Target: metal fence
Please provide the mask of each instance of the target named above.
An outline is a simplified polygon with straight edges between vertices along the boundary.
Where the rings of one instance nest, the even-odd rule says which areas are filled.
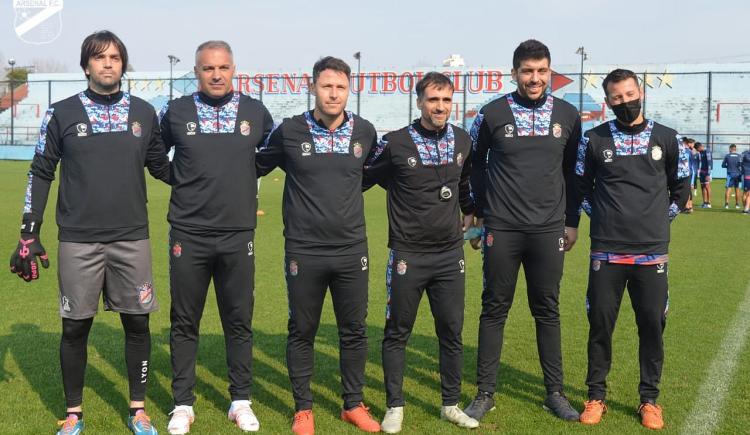
[[[739,151],[750,149],[750,72],[708,72],[662,73],[638,72],[645,95],[643,105],[645,115],[707,145],[717,160],[726,153],[730,144],[737,144]],[[373,72],[353,76],[348,108],[371,121],[381,133],[400,128],[419,115],[414,88],[420,72],[395,73]],[[31,81],[15,86],[11,94],[9,82],[0,82],[0,144],[32,146],[38,141],[39,125],[48,106],[85,88],[87,82],[79,80]],[[242,74],[235,79],[235,89],[262,100],[277,121],[313,108],[314,98],[309,92],[309,76],[305,74]],[[475,71],[471,72],[448,72],[456,88],[451,122],[468,130],[478,110],[489,101],[516,88],[509,75],[498,71]],[[551,85],[552,93],[579,108],[586,130],[614,116],[605,105],[601,84],[606,73],[555,73]],[[197,80],[193,77],[168,78],[144,76],[142,72],[140,77],[123,78],[123,88],[151,103],[157,111],[168,101],[171,93],[177,97],[197,90]]]

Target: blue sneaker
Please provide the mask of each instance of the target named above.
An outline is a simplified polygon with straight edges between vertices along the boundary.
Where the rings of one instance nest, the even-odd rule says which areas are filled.
[[[144,410],[138,410],[135,416],[128,417],[128,428],[136,435],[157,435],[158,433],[156,429],[151,425],[150,419]]]
[[[83,420],[79,420],[75,414],[69,414],[65,420],[58,421],[58,426],[63,426],[58,430],[57,435],[77,435],[82,433],[84,429],[84,424]]]

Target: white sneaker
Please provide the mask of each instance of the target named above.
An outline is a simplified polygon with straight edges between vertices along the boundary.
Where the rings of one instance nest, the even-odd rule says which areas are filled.
[[[168,432],[172,435],[182,435],[188,433],[191,425],[194,421],[195,417],[192,406],[180,405],[175,407],[173,411],[169,413],[172,416],[168,425]]]
[[[455,424],[460,427],[465,428],[473,429],[479,427],[479,422],[465,414],[457,405],[450,406],[441,406],[441,418]]]
[[[254,432],[260,430],[260,425],[258,420],[251,408],[252,401],[246,400],[238,400],[232,402],[228,412],[228,418],[238,426],[242,431],[249,432]]]
[[[381,431],[385,433],[394,434],[400,432],[402,428],[402,424],[403,420],[404,410],[403,406],[399,407],[389,407],[386,412],[381,425]]]

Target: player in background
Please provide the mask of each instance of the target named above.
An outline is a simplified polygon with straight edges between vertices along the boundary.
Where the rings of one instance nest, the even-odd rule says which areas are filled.
[[[735,200],[735,208],[739,210],[741,201],[742,202],[740,192],[740,181],[742,177],[742,156],[736,152],[737,148],[735,144],[731,144],[729,148],[729,153],[725,155],[722,164],[722,168],[726,168],[727,174],[725,189],[725,201],[724,208],[729,210],[729,204],[730,194],[734,192]]]
[[[699,181],[701,186],[702,196],[703,202],[700,208],[711,208],[711,173],[713,162],[711,154],[701,142],[695,142],[695,148],[698,153],[698,159],[699,163],[698,168]]]
[[[744,195],[743,200],[744,206],[743,213],[750,215],[750,148],[741,154],[741,166],[743,177],[743,185]]]
[[[695,140],[691,138],[686,137],[682,137],[682,145],[686,150],[689,154],[690,158],[690,163],[689,167],[690,171],[690,182],[689,197],[683,213],[692,213],[693,209],[693,199],[694,195],[693,188],[697,175],[697,160],[693,159],[693,155],[697,154],[694,148],[695,144]]]

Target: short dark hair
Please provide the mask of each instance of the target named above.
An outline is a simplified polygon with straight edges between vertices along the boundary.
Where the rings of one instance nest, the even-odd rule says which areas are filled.
[[[610,83],[616,83],[630,79],[633,79],[638,86],[639,84],[638,77],[633,71],[626,69],[615,69],[610,72],[603,80],[602,85],[605,95],[608,96],[608,92],[607,88]]]
[[[118,51],[123,64],[122,71],[123,75],[127,71],[128,63],[128,57],[127,50],[124,44],[113,32],[106,30],[101,30],[93,33],[85,38],[81,46],[80,67],[85,71],[88,65],[89,59],[105,51],[110,44],[114,45]],[[88,79],[88,74],[85,75]]]
[[[514,50],[513,57],[513,69],[518,69],[522,61],[530,59],[540,60],[546,58],[551,64],[551,56],[548,47],[540,41],[534,39],[530,39],[523,42]]]
[[[425,89],[430,86],[434,86],[438,88],[449,87],[453,92],[454,86],[451,80],[444,74],[435,71],[431,71],[426,74],[417,82],[416,87],[417,98],[422,98],[424,94]]]
[[[347,63],[340,59],[331,56],[327,56],[320,59],[314,64],[313,69],[313,82],[316,82],[321,72],[327,69],[344,73],[349,79],[351,75],[351,69]]]
[[[695,147],[703,147],[703,144],[700,142],[695,142]]]
[[[730,144],[729,149],[736,149],[736,144]]]

